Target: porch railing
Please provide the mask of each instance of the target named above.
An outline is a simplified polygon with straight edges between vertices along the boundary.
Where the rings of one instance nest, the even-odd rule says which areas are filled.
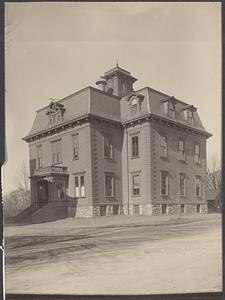
[[[34,175],[39,176],[54,174],[63,174],[67,175],[68,173],[68,169],[67,167],[59,166],[49,166],[40,168],[34,170]]]

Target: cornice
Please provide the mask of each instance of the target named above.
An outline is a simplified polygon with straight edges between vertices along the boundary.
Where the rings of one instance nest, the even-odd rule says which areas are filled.
[[[93,114],[88,114],[79,118],[71,120],[70,121],[59,124],[53,127],[47,128],[46,129],[33,134],[29,134],[23,138],[21,139],[29,143],[34,141],[38,139],[40,139],[51,136],[54,134],[59,133],[68,129],[75,128],[73,127],[79,126],[86,123],[91,122],[104,123],[113,126],[121,127],[121,122],[115,121],[109,119],[103,118]]]
[[[212,136],[209,132],[187,125],[159,116],[152,114],[149,114],[142,116],[122,123],[123,127],[127,127],[142,123],[143,122],[147,122],[160,124],[166,126],[193,134],[203,137],[208,138]]]
[[[107,124],[111,126],[121,127],[125,127],[134,126],[141,123],[146,122],[161,124],[162,125],[193,134],[206,138],[211,137],[213,135],[205,131],[183,124],[179,123],[175,121],[171,120],[152,114],[147,114],[137,118],[128,121],[122,122],[112,120],[108,119],[92,114],[88,114],[79,118],[71,120],[67,122],[62,123],[50,128],[46,128],[46,129],[33,134],[29,134],[21,139],[29,143],[38,139],[44,138],[52,135],[80,125],[90,122],[90,123]]]

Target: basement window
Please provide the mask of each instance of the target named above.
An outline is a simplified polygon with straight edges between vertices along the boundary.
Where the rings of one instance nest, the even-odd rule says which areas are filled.
[[[137,205],[133,205],[133,214],[135,215],[139,215],[140,213],[140,206],[138,203]]]
[[[200,204],[197,204],[196,207],[196,213],[200,213]]]
[[[162,213],[163,215],[167,214],[167,204],[162,204]]]

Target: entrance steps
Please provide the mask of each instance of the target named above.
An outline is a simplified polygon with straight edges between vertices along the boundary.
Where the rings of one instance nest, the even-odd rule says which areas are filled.
[[[40,223],[45,222],[52,221],[65,218],[68,217],[68,213],[69,201],[63,200],[65,201],[53,201],[46,204],[40,207],[36,207],[35,205],[32,205],[28,207],[20,213],[14,217],[14,223]]]
[[[43,206],[31,215],[31,223],[40,223],[45,222],[52,221],[68,217],[68,201],[53,201]]]

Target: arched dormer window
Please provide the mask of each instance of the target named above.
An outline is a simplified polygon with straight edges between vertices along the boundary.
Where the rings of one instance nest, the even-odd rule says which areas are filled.
[[[131,113],[136,113],[137,112],[137,108],[138,104],[137,98],[133,98],[131,101],[130,106],[131,104]]]
[[[62,104],[54,101],[53,100],[50,104],[48,109],[46,113],[48,117],[49,121],[48,120],[49,125],[54,125],[54,124],[62,121],[63,119],[63,115],[65,111],[65,110]]]
[[[128,96],[126,100],[129,101],[130,109],[131,114],[134,114],[141,110],[141,106],[144,98],[144,95],[133,93],[132,94]]]

